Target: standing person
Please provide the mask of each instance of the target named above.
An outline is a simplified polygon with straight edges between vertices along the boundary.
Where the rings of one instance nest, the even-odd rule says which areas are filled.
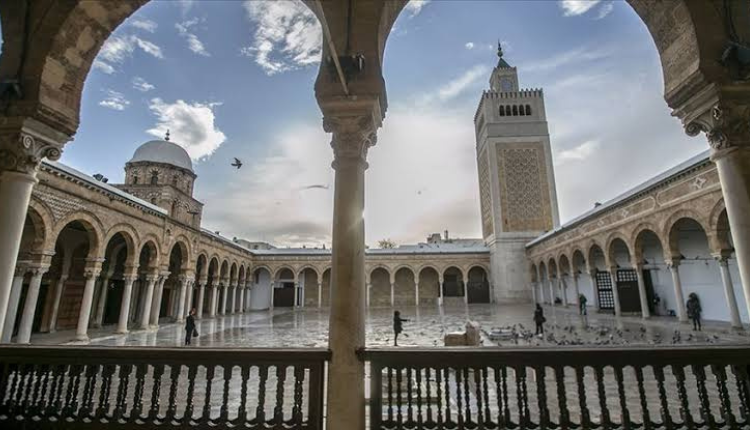
[[[546,320],[544,316],[543,308],[537,302],[533,317],[536,327],[536,335],[542,336],[544,333],[544,329],[543,325]]]
[[[587,315],[587,306],[586,308],[587,303],[587,299],[585,295],[581,294],[579,296],[579,304],[580,302],[579,309],[580,315],[584,316]]]
[[[397,341],[399,335],[403,330],[402,323],[410,320],[406,319],[401,319],[399,311],[395,311],[393,319],[394,341],[394,346],[398,346]]]
[[[696,293],[690,293],[689,298],[686,305],[688,317],[692,320],[693,326],[693,330],[702,331],[701,321],[701,317],[702,309],[698,297]]]
[[[196,310],[194,307],[190,312],[186,319],[185,332],[185,346],[191,345],[192,337],[197,337],[198,334],[196,328],[194,315],[196,314]]]

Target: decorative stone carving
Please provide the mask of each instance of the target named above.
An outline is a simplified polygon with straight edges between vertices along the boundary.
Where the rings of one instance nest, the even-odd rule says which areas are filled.
[[[69,196],[64,197],[50,191],[42,187],[39,187],[34,190],[34,195],[38,197],[49,209],[56,221],[63,219],[68,214],[72,212],[84,209],[85,205],[83,200],[75,197]]]
[[[370,147],[375,145],[377,140],[376,130],[376,126],[371,115],[359,115],[355,116],[328,116],[324,118],[324,131],[333,133],[331,144],[334,152],[334,168],[342,160],[360,161],[366,163],[367,152]]]
[[[31,174],[35,173],[39,166],[42,159],[59,160],[62,150],[62,145],[54,142],[48,141],[24,129],[10,131],[0,129],[0,170],[9,170],[24,173]]]
[[[717,151],[743,146],[750,146],[750,105],[732,101],[728,102],[722,101],[686,125],[685,130],[688,135],[695,136],[701,132],[705,133],[711,147]]]

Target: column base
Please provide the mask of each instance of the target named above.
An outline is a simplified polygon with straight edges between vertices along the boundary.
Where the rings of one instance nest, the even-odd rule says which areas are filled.
[[[91,340],[90,339],[87,335],[88,334],[85,334],[81,335],[76,335],[74,340],[77,341],[83,342],[87,342]]]
[[[152,330],[157,330],[159,329],[159,325],[157,324],[151,324],[147,327]]]
[[[116,330],[115,334],[128,334],[129,332],[128,328],[123,330]]]

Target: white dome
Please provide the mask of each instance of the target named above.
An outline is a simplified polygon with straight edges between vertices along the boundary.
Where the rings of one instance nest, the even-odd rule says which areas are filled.
[[[129,163],[142,162],[153,162],[169,164],[178,167],[193,171],[192,166],[192,162],[186,150],[177,144],[163,140],[153,140],[145,143],[136,149],[134,155]]]

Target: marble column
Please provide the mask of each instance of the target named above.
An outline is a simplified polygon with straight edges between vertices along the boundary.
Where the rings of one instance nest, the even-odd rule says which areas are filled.
[[[666,261],[671,273],[673,282],[677,314],[677,315],[680,322],[687,322],[688,320],[685,300],[680,277],[679,269],[680,261],[675,259]]]
[[[468,272],[463,280],[463,284],[462,286],[463,292],[463,298],[464,304],[468,304]]]
[[[548,287],[550,294],[550,305],[555,308],[556,304],[553,278],[551,276],[547,279],[548,283]]]
[[[207,279],[202,279],[198,281],[197,302],[197,306],[196,319],[202,319],[203,315],[203,311],[205,291]]]
[[[371,305],[371,294],[372,286],[370,283],[366,283],[365,290],[366,288],[366,293],[365,304],[366,308],[369,308]]]
[[[269,309],[272,310],[274,309],[275,289],[275,283],[276,282],[272,281],[270,283],[270,302]]]
[[[162,272],[160,278],[155,281],[154,291],[154,295],[151,302],[150,315],[150,328],[155,329],[159,327],[159,321],[161,314],[161,308],[164,289],[169,276],[169,272]],[[155,279],[156,275],[154,275]]]
[[[595,311],[599,311],[600,309],[599,291],[596,282],[596,277],[597,269],[589,269],[587,272],[591,286],[594,302]]]
[[[612,266],[614,267],[610,267],[609,271],[611,282],[614,301],[614,306],[615,316],[621,316],[621,305],[619,297],[619,293],[617,281],[617,266]]]
[[[128,324],[131,307],[131,303],[133,284],[137,278],[135,274],[127,275],[123,277],[124,284],[123,285],[123,293],[121,298],[120,309],[116,331],[119,334],[124,334],[128,333]],[[148,308],[148,305],[143,307]]]
[[[561,292],[562,300],[563,307],[568,307],[567,286],[566,281],[565,283],[565,278],[562,274],[558,280],[559,287]]]
[[[8,310],[5,316],[5,321],[3,326],[2,335],[0,339],[0,343],[10,343],[12,338],[16,318],[20,303],[20,298],[23,287],[23,283],[25,275],[29,270],[29,268],[25,266],[20,266],[15,270],[8,303]]]
[[[65,287],[68,277],[67,271],[63,271],[64,274],[60,276],[60,277],[56,283],[52,297],[53,302],[52,303],[50,320],[49,325],[49,333],[55,333],[57,328],[57,322],[61,300],[64,292]]]
[[[392,308],[395,304],[395,284],[394,282],[390,282],[390,304]]]
[[[20,344],[28,344],[30,341],[34,317],[37,306],[42,278],[49,268],[45,267],[36,267],[31,269],[31,277],[27,292],[22,315],[19,325],[19,329],[16,342]]]
[[[216,285],[211,285],[210,288],[209,314],[209,318],[215,318],[217,306],[216,307],[217,298],[218,286]]]
[[[100,279],[101,284],[96,306],[95,319],[93,325],[96,329],[102,327],[104,315],[108,293],[109,288],[108,288],[112,273],[108,271],[106,275]]]
[[[219,314],[223,316],[224,315],[226,314],[227,304],[228,288],[229,288],[227,284],[223,283],[221,286],[221,301],[220,305]]]
[[[532,282],[531,284],[532,300],[533,303],[537,303],[537,284],[536,282]]]
[[[3,332],[14,275],[29,203],[34,185],[38,182],[36,175],[40,162],[45,157],[52,160],[59,159],[62,147],[69,137],[34,119],[17,116],[15,117],[5,117],[0,127],[0,203],[0,259],[0,332]]]
[[[156,286],[158,280],[158,276],[154,274],[155,275],[150,275],[145,278],[145,290],[143,302],[144,303],[140,321],[139,328],[144,330],[149,329],[151,321],[151,314],[154,301],[154,294]],[[126,278],[125,283],[129,282]]]
[[[728,266],[728,256],[719,255],[715,257],[719,265],[721,276],[730,317],[730,321],[733,328],[742,328],[742,324],[732,281]]]
[[[228,313],[233,315],[236,311],[236,304],[237,288],[236,284],[231,286],[230,285],[231,292],[229,298],[229,309]]]
[[[95,262],[98,264],[94,264],[86,268],[84,272],[84,277],[86,280],[83,295],[79,312],[79,316],[75,336],[77,341],[87,341],[89,340],[87,332],[89,326],[95,283],[101,269],[100,266],[102,262]]]
[[[633,262],[633,267],[636,273],[639,293],[640,305],[643,319],[647,319],[650,318],[650,311],[648,305],[648,297],[645,285],[643,274],[643,265],[637,262]]]
[[[419,285],[418,281],[415,281],[415,305],[419,305],[420,298],[419,297]]]
[[[364,200],[366,160],[367,149],[374,144],[376,138],[372,112],[368,115],[356,115],[347,107],[343,109],[344,116],[325,116],[324,121],[325,130],[333,133],[331,145],[334,151],[333,166],[335,173],[332,250],[331,286],[331,307],[329,328],[329,347],[332,353],[328,375],[327,406],[327,430],[361,430],[365,428],[365,410],[364,387],[365,375],[364,362],[358,358],[357,351],[365,346],[365,269]],[[365,99],[356,103],[366,103]]]
[[[190,279],[184,275],[180,280],[179,290],[178,295],[176,321],[179,325],[185,322],[185,303],[189,286]]]
[[[317,298],[318,308],[321,308],[322,306],[322,284],[320,281],[317,285]]]
[[[443,304],[443,294],[444,282],[443,280],[439,280],[438,286],[439,288],[438,302],[439,306],[442,306]]]

